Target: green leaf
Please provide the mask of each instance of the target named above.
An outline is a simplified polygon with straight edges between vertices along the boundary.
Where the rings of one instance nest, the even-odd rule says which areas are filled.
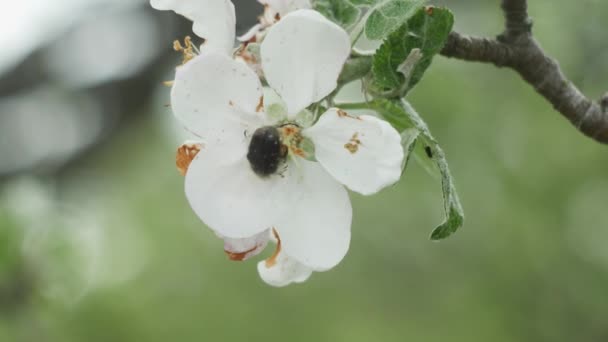
[[[313,8],[325,16],[325,17],[346,29],[350,28],[354,24],[355,24],[361,15],[361,10],[357,7],[359,6],[352,3],[356,1],[342,0],[315,0],[313,3]],[[362,2],[360,0],[356,2]]]
[[[434,229],[431,235],[431,240],[440,240],[446,238],[458,230],[464,224],[464,212],[458,195],[456,191],[453,178],[451,174],[445,154],[439,144],[432,135],[425,122],[407,101],[403,100],[400,102],[405,113],[412,123],[420,131],[428,158],[432,159],[436,164],[439,170],[441,176],[442,192],[444,201],[445,221],[440,225]]]
[[[371,72],[372,58],[368,56],[363,56],[361,57],[352,57],[348,59],[345,63],[341,72],[338,79],[338,84],[345,84],[362,78]]]
[[[374,5],[376,3],[380,1],[378,0],[350,0],[350,2],[354,5],[358,7],[365,6],[365,7]]]
[[[402,132],[407,129],[415,127],[404,111],[404,110],[400,103],[396,101],[385,99],[375,99],[365,103],[358,103],[350,104],[346,103],[338,104],[337,107],[344,109],[371,109],[382,115],[382,117],[392,125],[397,131]]]
[[[427,0],[385,0],[376,4],[369,10],[365,25],[365,34],[368,39],[373,40],[382,40],[406,22]]]
[[[464,224],[464,213],[454,183],[445,154],[439,144],[432,135],[426,123],[408,102],[404,100],[375,99],[366,103],[354,104],[340,104],[339,107],[345,109],[360,109],[365,108],[374,110],[384,117],[396,129],[401,132],[414,128],[419,132],[416,140],[423,146],[426,155],[422,157],[432,160],[440,174],[444,203],[445,219],[443,223],[434,229],[431,235],[431,240],[438,240],[446,238],[458,230]]]
[[[397,95],[402,97],[419,82],[435,55],[440,52],[452,28],[454,20],[452,13],[447,9],[443,8],[427,7],[421,9],[396,31],[389,35],[374,56],[372,69],[374,76],[374,84],[380,88],[400,91]],[[419,49],[422,56],[410,71],[407,79],[400,70],[400,67],[414,49]]]
[[[401,138],[401,142],[404,152],[404,157],[402,165],[402,174],[407,167],[408,163],[413,151],[416,146],[416,142],[418,137],[420,133],[416,128],[409,128],[404,130],[400,134]]]

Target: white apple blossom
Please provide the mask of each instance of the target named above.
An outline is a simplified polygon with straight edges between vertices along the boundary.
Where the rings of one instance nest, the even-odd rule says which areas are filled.
[[[237,38],[242,42],[247,42],[252,40],[259,41],[265,30],[290,12],[302,9],[308,9],[312,8],[311,0],[258,0],[258,2],[264,5],[264,10],[263,15],[259,17],[259,23],[254,26],[243,35]]]
[[[312,5],[310,0],[257,0],[262,4],[268,7],[277,14],[283,17],[289,13],[301,9],[311,9]]]
[[[301,118],[313,115],[306,107],[323,99],[336,88],[338,76],[351,50],[348,33],[313,10],[298,10],[287,15],[269,30],[261,45],[262,66],[266,80],[282,101],[275,103],[265,103],[260,79],[253,70],[222,52],[206,51],[178,68],[171,94],[172,111],[190,131],[201,137],[202,141],[192,162],[186,167],[185,192],[191,206],[198,216],[225,241],[225,251],[232,260],[243,260],[260,252],[270,237],[275,236],[277,248],[273,256],[257,265],[262,280],[275,287],[306,280],[313,271],[325,271],[337,265],[344,257],[349,247],[352,211],[346,187],[366,195],[375,193],[399,179],[404,155],[398,132],[385,121],[366,115],[354,117],[337,108],[330,108],[309,128]],[[314,159],[306,148],[306,143],[314,144]]]
[[[193,32],[198,36],[205,39],[204,47],[208,50],[212,50],[231,54],[234,46],[236,18],[234,6],[230,0],[150,0],[151,6],[156,9],[161,10],[171,10],[187,18],[193,22]]]
[[[171,10],[187,18],[193,22],[193,32],[198,36],[205,39],[205,49],[214,50],[231,54],[236,38],[235,34],[236,18],[234,4],[229,0],[150,0],[151,6],[159,10]],[[292,11],[311,8],[310,0],[257,0],[264,5],[264,13],[260,18],[260,22],[238,39],[242,41],[248,41],[261,31],[275,23],[281,17]]]

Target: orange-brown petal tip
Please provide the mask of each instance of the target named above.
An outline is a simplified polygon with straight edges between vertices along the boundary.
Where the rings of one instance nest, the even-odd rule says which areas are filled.
[[[176,157],[176,166],[181,175],[184,177],[190,164],[199,152],[203,146],[199,143],[185,143],[180,146],[177,150]]]

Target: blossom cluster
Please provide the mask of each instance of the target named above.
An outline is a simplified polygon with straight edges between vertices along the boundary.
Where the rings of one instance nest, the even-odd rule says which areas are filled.
[[[186,143],[178,149],[177,165],[185,175],[185,193],[193,210],[224,242],[224,249],[230,260],[246,260],[260,253],[270,240],[276,242],[276,251],[268,258],[258,263],[258,272],[265,282],[276,287],[306,281],[313,272],[330,270],[343,259],[348,250],[351,236],[352,209],[346,188],[364,195],[371,195],[394,183],[400,178],[404,156],[400,135],[390,124],[374,116],[364,115],[356,116],[334,106],[328,99],[336,93],[340,73],[352,50],[350,36],[339,26],[312,9],[309,0],[260,0],[266,8],[258,24],[238,39],[235,32],[235,10],[231,0],[151,0],[152,7],[162,10],[171,10],[192,20],[194,33],[205,41],[198,49],[188,39],[186,47],[176,44],[185,54],[184,63],[177,68],[171,92],[171,109],[186,129],[196,136],[196,141]],[[245,54],[248,44],[259,44],[259,56]]]

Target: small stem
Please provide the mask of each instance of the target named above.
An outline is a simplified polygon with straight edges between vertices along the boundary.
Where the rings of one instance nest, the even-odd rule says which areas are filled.
[[[371,70],[372,66],[372,58],[368,56],[360,57],[351,56],[345,63],[338,79],[338,84],[345,84],[362,78],[369,74]]]
[[[365,25],[369,16],[370,15],[372,11],[368,11],[368,12],[364,14],[353,28],[350,34],[351,40],[351,46],[354,46],[364,33]]]
[[[351,42],[351,46],[354,46],[358,41],[361,37],[363,35],[364,31],[362,28],[359,32],[354,38]]]

